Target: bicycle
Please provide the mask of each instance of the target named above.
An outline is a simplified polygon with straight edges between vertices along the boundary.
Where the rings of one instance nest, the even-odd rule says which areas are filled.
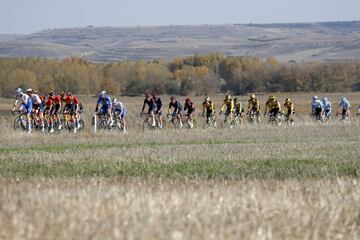
[[[210,116],[208,118],[204,116],[205,121],[206,125],[205,123],[204,128],[215,128],[217,127],[216,116],[215,112]]]
[[[159,115],[155,115],[155,125],[152,124],[154,123],[152,114],[146,113],[140,113],[140,116],[145,118],[142,124],[142,128],[145,132],[145,130],[151,130],[160,129],[163,127],[161,126],[160,128],[160,124]]]
[[[124,121],[120,114],[118,112],[114,112],[113,115],[114,123],[112,128],[115,128],[116,130],[123,131],[125,132],[126,130],[124,125]]]
[[[252,124],[257,123],[261,122],[259,120],[260,115],[259,117],[260,113],[259,112],[253,109],[252,109],[246,114],[248,115],[247,119],[248,117],[248,122]]]
[[[14,130],[17,131],[26,131],[27,129],[27,119],[26,112],[17,110],[12,112],[13,116],[15,113],[16,112],[20,114],[15,118],[14,123]]]
[[[282,117],[282,112],[278,111],[280,112],[275,113],[277,114],[272,113],[268,115],[270,116],[267,117],[269,117],[268,121],[270,124],[274,124],[275,125],[280,126],[283,120]]]
[[[108,129],[106,130],[111,130],[111,128],[112,128],[110,123],[111,123],[109,119],[108,114],[104,114],[96,112],[93,114],[92,121],[92,126],[94,127],[95,131],[98,129],[103,130]],[[98,117],[98,121],[97,119]]]
[[[182,118],[180,114],[180,120],[175,114],[175,116],[172,114],[167,114],[167,118],[170,123],[171,126],[176,129],[181,128],[183,124],[182,123]]]
[[[189,120],[189,116],[186,116],[186,118],[183,122],[183,127],[187,129],[191,129],[196,128],[197,124],[195,119],[194,118],[190,119]]]

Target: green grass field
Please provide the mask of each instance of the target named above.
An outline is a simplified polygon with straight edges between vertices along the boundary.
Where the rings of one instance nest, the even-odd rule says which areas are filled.
[[[245,124],[236,129],[187,129],[144,132],[140,130],[141,121],[138,116],[141,98],[127,99],[129,128],[128,134],[101,132],[94,135],[89,128],[78,134],[62,133],[55,135],[36,133],[15,133],[11,127],[13,117],[6,112],[7,100],[2,101],[0,108],[4,110],[1,118],[0,147],[0,227],[0,239],[205,239],[358,239],[360,235],[360,193],[358,183],[360,174],[359,121],[354,114],[351,124],[342,124],[336,118],[326,125],[316,124],[305,114],[310,94],[292,97],[297,100],[299,112],[294,126],[274,126],[263,123],[259,125]],[[86,110],[84,119],[88,127],[91,110]],[[360,98],[352,94],[354,105]],[[93,103],[86,104],[86,109],[93,109]],[[335,99],[342,94],[334,94],[329,97]]]

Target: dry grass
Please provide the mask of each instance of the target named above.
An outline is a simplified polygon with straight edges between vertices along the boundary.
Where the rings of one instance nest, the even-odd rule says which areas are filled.
[[[285,126],[275,127],[264,123],[256,126],[245,124],[241,128],[228,130],[220,129],[168,130],[145,133],[139,131],[141,122],[137,116],[140,108],[141,98],[125,99],[129,109],[129,134],[103,132],[93,135],[89,129],[77,135],[65,133],[54,135],[35,133],[30,135],[14,133],[10,126],[13,116],[4,114],[0,118],[0,239],[205,239],[358,239],[360,235],[360,190],[358,183],[360,174],[359,147],[360,133],[359,120],[354,117],[351,125],[345,125],[335,120],[327,125],[315,124],[305,115],[310,95],[292,96],[297,104],[299,112],[296,127]],[[89,118],[93,102],[86,106],[85,122],[89,127]],[[5,110],[10,102],[6,100],[0,103],[0,110]],[[360,102],[358,96],[350,95],[353,105]],[[336,99],[343,94],[336,94],[329,97]],[[216,97],[216,103],[220,104],[221,97]]]
[[[116,180],[101,179],[59,180],[38,179],[31,181],[0,181],[0,238],[5,239],[358,239],[360,235],[360,190],[357,180],[317,181],[214,181],[172,181],[159,179],[148,181],[138,179]]]

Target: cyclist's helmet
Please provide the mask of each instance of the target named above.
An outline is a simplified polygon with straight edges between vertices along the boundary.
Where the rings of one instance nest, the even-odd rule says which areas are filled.
[[[228,100],[232,99],[231,98],[231,95],[229,94],[227,95],[226,95],[225,99]]]
[[[175,100],[175,96],[171,96],[170,99],[171,101]]]
[[[238,98],[236,96],[234,99],[234,102],[237,102],[238,100]]]
[[[117,102],[117,98],[113,98],[113,103]]]
[[[185,103],[190,103],[191,101],[192,100],[188,97],[185,99]]]
[[[72,96],[72,94],[73,93],[69,92],[68,91],[67,96]]]
[[[54,91],[50,91],[49,94],[49,96],[53,96],[54,95]]]
[[[255,99],[255,94],[251,94],[250,97],[250,99]]]
[[[101,97],[105,97],[106,93],[106,91],[102,90],[104,91],[101,91],[100,95]]]
[[[64,91],[60,93],[60,96],[63,97],[65,96],[65,92]]]
[[[328,100],[327,96],[326,98],[325,96],[323,99],[323,102],[327,102]]]
[[[16,96],[22,96],[23,94],[23,92],[21,88],[18,88],[16,91]]]
[[[342,101],[346,101],[347,99],[344,95],[341,99]]]
[[[276,97],[274,96],[269,96],[269,100],[272,101],[276,100]]]
[[[30,94],[34,91],[30,88],[29,89],[28,88],[26,92],[28,93],[26,94]]]
[[[314,101],[319,99],[319,97],[317,96],[313,96],[313,99]]]
[[[285,101],[287,103],[291,103],[291,99],[290,98],[286,98]]]
[[[207,95],[204,99],[205,103],[206,102],[210,101],[210,99]]]

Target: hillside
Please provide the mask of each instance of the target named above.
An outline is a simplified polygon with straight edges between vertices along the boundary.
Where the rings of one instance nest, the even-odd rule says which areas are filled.
[[[0,35],[0,57],[24,57],[28,56],[37,57],[62,58],[77,55],[96,62],[112,62],[110,61],[168,58],[213,52],[222,52],[226,55],[250,55],[264,58],[273,56],[283,62],[294,60],[296,61],[360,59],[360,21],[346,22],[310,23],[288,24],[250,24],[182,26],[146,27],[91,27],[47,30],[27,35]]]

